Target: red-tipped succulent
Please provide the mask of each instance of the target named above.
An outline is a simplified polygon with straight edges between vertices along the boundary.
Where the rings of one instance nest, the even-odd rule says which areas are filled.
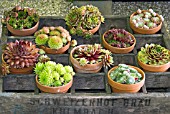
[[[7,43],[7,44],[4,51],[3,52],[3,58],[5,62],[10,66],[8,67],[17,68],[22,68],[29,67],[35,65],[35,63],[36,63],[39,56],[38,52],[39,50],[34,43],[33,45],[32,42],[23,40],[17,40],[14,42]]]
[[[131,36],[126,30],[122,29],[117,29],[113,28],[113,29],[108,30],[104,36],[105,39],[107,43],[109,43],[111,46],[120,48],[124,48],[129,47],[133,45],[135,41],[134,40]]]

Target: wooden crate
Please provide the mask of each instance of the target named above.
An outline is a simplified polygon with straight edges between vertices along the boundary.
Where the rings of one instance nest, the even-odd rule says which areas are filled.
[[[111,89],[107,81],[107,73],[110,68],[102,68],[101,72],[94,74],[89,74],[77,73],[74,77],[74,81],[72,86],[66,94],[51,94],[40,92],[37,88],[35,84],[35,74],[25,75],[8,75],[2,78],[3,80],[2,88],[3,92],[0,95],[0,101],[4,102],[4,105],[0,105],[3,108],[0,113],[7,113],[11,112],[29,114],[29,113],[34,114],[40,113],[43,114],[101,114],[120,114],[125,113],[129,114],[133,113],[150,114],[168,114],[170,111],[170,68],[167,72],[159,73],[145,72],[146,76],[145,84],[139,92],[134,94],[127,93],[125,94],[112,93]],[[113,54],[115,65],[122,63],[133,65],[139,67],[136,57],[137,53],[140,49],[143,46],[147,43],[157,43],[162,45],[169,49],[170,49],[170,37],[166,30],[167,30],[164,22],[163,27],[157,34],[151,35],[144,35],[134,34],[136,38],[137,42],[135,47],[133,51],[127,54]],[[104,32],[112,27],[121,28],[125,29],[133,34],[133,33],[129,25],[129,17],[113,16],[105,16],[106,19],[104,24],[102,24],[98,32],[89,40],[74,36],[72,38],[77,40],[79,45],[82,44],[88,44],[101,43],[101,37]],[[58,17],[41,17],[39,29],[45,26],[56,25],[62,25],[65,29],[66,27],[64,20]],[[1,40],[1,48],[6,42],[13,41],[15,38],[22,39],[24,38],[29,40],[34,41],[35,36],[21,37],[15,37],[10,35],[5,27],[3,27],[3,36]],[[55,55],[48,54],[52,60],[62,63],[66,65],[71,65],[69,59],[70,48],[65,54]],[[11,101],[10,106],[7,101]],[[8,109],[4,106],[8,105]],[[6,93],[11,92],[13,93]]]

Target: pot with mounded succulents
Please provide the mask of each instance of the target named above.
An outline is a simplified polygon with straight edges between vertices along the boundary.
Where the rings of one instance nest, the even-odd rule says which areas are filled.
[[[61,54],[68,50],[69,46],[70,48],[71,37],[68,31],[62,27],[60,26],[55,27],[51,26],[52,27],[44,27],[38,31],[36,32],[35,32],[34,36],[36,37],[35,40],[36,44],[40,46],[40,48],[44,50],[46,53],[51,54]]]
[[[109,30],[104,33],[102,37],[103,45],[105,48],[109,50],[113,53],[128,53],[132,51],[133,50],[136,43],[136,40],[134,36],[130,33],[123,29],[115,29],[113,28]]]
[[[154,44],[146,44],[145,47],[141,47],[141,49],[138,53],[137,57],[138,61],[138,63],[144,70],[152,72],[164,72],[169,69],[170,65],[170,51],[164,47],[160,46],[162,45]]]
[[[17,6],[15,7],[10,11],[5,14],[5,18],[4,19],[7,25],[8,30],[14,35],[19,36],[26,36],[34,34],[34,32],[38,29],[39,21],[39,16],[35,10],[36,9],[30,8],[22,8],[21,6]]]
[[[104,18],[101,14],[98,8],[92,5],[85,5],[87,6],[82,6],[78,8],[77,6],[73,6],[69,12],[66,16],[65,18],[66,24],[70,29],[70,33],[73,35],[83,36],[83,37],[87,38],[91,38],[92,35],[99,29],[100,25],[100,24],[104,22]]]
[[[116,66],[109,70],[108,75],[107,73],[108,78],[108,82],[111,87],[113,92],[122,93],[135,93],[139,91],[144,84],[145,80],[145,74],[142,70],[137,67],[129,65],[123,64],[118,64],[120,65]]]
[[[28,74],[32,73],[34,67],[36,62],[38,61],[39,53],[38,54],[39,50],[40,49],[36,48],[36,45],[29,41],[23,40],[17,40],[14,42],[10,42],[6,44],[4,51],[3,49],[2,57],[3,69],[6,70],[7,73],[16,74]],[[8,70],[6,68],[9,68],[9,73]]]
[[[66,93],[68,90],[72,85],[73,81],[73,77],[75,74],[72,67],[67,65],[68,66],[63,66],[63,65],[59,63],[57,65],[56,63],[52,61],[49,61],[44,63],[40,62],[37,63],[34,69],[36,76],[36,82],[37,86],[41,91],[51,93]]]
[[[133,13],[130,17],[130,26],[133,30],[135,33],[144,34],[154,34],[160,30],[162,26],[162,23],[164,20],[163,16],[156,13],[151,9],[147,10],[142,10],[138,9],[137,11]]]
[[[95,73],[100,71],[103,65],[105,68],[105,66],[109,66],[113,64],[113,57],[111,56],[111,52],[107,50],[102,48],[100,44],[96,44],[92,45],[86,44],[88,45],[80,45],[76,47],[73,48],[70,53],[70,60],[76,72],[81,73]]]

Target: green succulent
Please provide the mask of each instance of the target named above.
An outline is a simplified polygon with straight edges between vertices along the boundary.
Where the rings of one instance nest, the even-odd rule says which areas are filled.
[[[17,9],[18,6],[16,6],[16,7],[11,10],[11,11],[6,12],[4,17],[5,17],[6,22],[15,29],[21,29],[19,30],[23,29],[27,29],[31,28],[36,25],[36,24],[39,20],[39,16],[34,9],[34,12],[32,12],[32,15],[29,15],[29,11],[28,9],[30,8],[21,8]]]
[[[164,47],[160,46],[162,45],[154,44],[146,44],[144,48],[143,46],[141,49],[142,50],[138,52],[138,59],[145,64],[152,65],[162,65],[167,63],[170,62],[170,54],[169,50]]]
[[[49,38],[48,39],[48,35],[44,34],[40,34],[38,35],[37,35],[35,39],[35,43],[38,45],[43,45],[47,43],[45,42],[47,42]]]
[[[59,49],[63,47],[63,43],[61,38],[58,36],[50,36],[48,43],[48,46],[52,49]]]
[[[125,64],[119,64],[117,68],[115,70],[111,71],[110,75],[111,79],[119,83],[124,84],[134,84],[140,82],[142,80],[142,76],[136,69],[132,68]]]
[[[50,31],[49,35],[52,36],[60,36],[60,32],[56,30],[52,30],[54,31]]]
[[[70,81],[73,77],[74,74],[75,76],[75,72],[74,72],[72,67],[70,66],[64,66],[61,64],[60,63],[56,64],[56,63],[52,61],[48,61],[48,62],[41,63],[39,62],[37,63],[34,69],[35,73],[38,77],[38,81],[43,85],[49,86],[52,87],[56,87],[64,85],[70,82]]]
[[[76,35],[81,36],[85,36],[85,38],[92,38],[88,36],[90,31],[88,31],[96,27],[101,23],[104,23],[104,18],[101,14],[98,8],[92,5],[85,5],[87,6],[82,6],[79,8],[74,6],[69,12],[66,16],[65,19],[66,23],[70,28],[70,33],[74,35],[78,34]],[[89,32],[84,32],[87,31]],[[90,34],[92,34],[91,32]]]

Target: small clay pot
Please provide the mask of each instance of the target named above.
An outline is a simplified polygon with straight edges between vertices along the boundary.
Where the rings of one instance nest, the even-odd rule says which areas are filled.
[[[170,62],[167,63],[162,65],[149,65],[144,63],[139,60],[139,58],[138,59],[137,57],[138,63],[145,71],[154,72],[163,72],[167,71],[170,67]]]
[[[79,63],[75,58],[74,60],[73,54],[76,49],[81,47],[85,47],[87,45],[80,45],[78,46],[73,48],[70,53],[70,60],[74,68],[77,73],[96,73],[100,71],[102,67],[103,63],[102,65],[102,62],[100,62],[96,64],[86,64],[85,66],[81,66]]]
[[[102,37],[103,45],[105,48],[109,50],[113,53],[128,53],[132,51],[133,50],[136,43],[136,40],[134,36],[130,33],[129,34],[132,38],[134,40],[134,44],[132,46],[124,48],[120,48],[112,46],[108,43],[106,41],[104,37],[107,32],[107,30],[103,35]]]
[[[108,78],[108,82],[111,87],[113,92],[118,93],[135,93],[139,91],[144,84],[145,80],[145,74],[142,70],[137,67],[128,65],[128,66],[133,68],[137,70],[142,76],[142,80],[139,82],[135,84],[123,84],[113,81],[110,76],[111,71],[115,70],[118,66],[116,66],[109,70],[108,75],[107,73]]]
[[[11,67],[9,70],[11,74],[30,74],[34,71],[33,70],[34,65],[29,67],[23,68],[19,68],[21,69]],[[6,63],[3,56],[5,55],[3,53],[2,56],[2,62],[5,63]]]
[[[28,36],[34,34],[34,32],[38,29],[39,23],[39,21],[38,21],[35,26],[29,29],[25,29],[19,30],[20,29],[15,29],[12,27],[7,23],[7,27],[8,29],[13,35],[18,36]]]
[[[42,91],[44,92],[51,93],[66,93],[72,85],[73,81],[73,77],[72,80],[70,82],[65,85],[57,87],[51,87],[40,84],[38,80],[38,76],[35,77],[37,87]]]
[[[134,12],[130,17],[130,26],[135,33],[142,34],[154,34],[160,30],[162,26],[162,21],[157,27],[150,29],[144,29],[135,27],[135,26],[132,21],[132,17],[136,14],[138,13],[136,12]],[[142,12],[146,12],[148,10],[142,10]],[[160,15],[159,14],[155,14],[159,17],[160,19]]]
[[[62,54],[66,52],[64,51],[67,51],[70,46],[70,42],[68,42],[67,45],[66,45],[63,47],[57,50],[58,49],[52,49],[48,47],[41,45],[40,48],[44,50],[47,54]]]

